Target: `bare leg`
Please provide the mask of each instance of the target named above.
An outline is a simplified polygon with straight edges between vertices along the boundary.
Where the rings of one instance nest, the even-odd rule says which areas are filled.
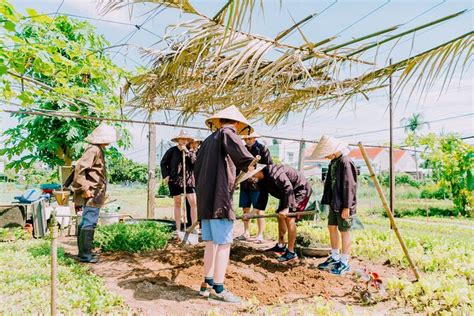
[[[285,243],[285,237],[287,229],[286,222],[284,218],[282,218],[278,217],[278,232],[279,230],[278,242],[279,244],[284,245]]]
[[[295,250],[296,234],[296,224],[295,220],[297,220],[293,217],[286,217],[285,219],[288,232],[288,250],[292,252],[296,251]]]
[[[174,199],[174,215],[176,226],[176,231],[180,231],[181,227],[181,196],[179,195],[173,197]]]
[[[351,238],[350,231],[344,231],[346,232],[341,232],[342,246],[342,254],[345,255],[349,255],[350,253],[350,246]]]
[[[191,193],[186,195],[191,208],[191,219],[192,223],[194,223],[198,220],[197,215],[197,208],[196,195],[195,193]]]
[[[250,232],[249,228],[250,224],[250,221],[243,221],[244,225],[244,231],[243,235],[248,238],[250,237]],[[243,208],[244,215],[250,212],[250,208]]]
[[[215,265],[215,259],[218,246],[211,241],[206,241],[206,244],[204,254],[204,277],[207,278],[212,278],[214,277]]]
[[[329,225],[328,224],[329,235],[330,233],[330,238],[331,248],[335,250],[335,249],[339,249],[339,237],[338,230],[337,226]]]
[[[226,244],[224,245],[218,245],[216,255],[215,261],[214,276],[214,282],[217,284],[223,284],[225,279],[226,270],[228,265],[230,254],[231,244]]]
[[[265,227],[265,219],[263,218],[258,218],[257,221],[258,228],[258,232],[257,236],[262,236],[263,238]],[[256,213],[259,215],[264,215],[265,212],[258,209]]]

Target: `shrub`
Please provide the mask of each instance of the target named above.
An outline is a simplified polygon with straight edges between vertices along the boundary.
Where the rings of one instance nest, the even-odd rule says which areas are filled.
[[[398,185],[406,185],[411,186],[417,188],[419,188],[421,184],[420,183],[419,181],[415,180],[412,176],[408,174],[403,173],[401,174],[396,174],[395,177],[395,184]],[[383,186],[389,186],[389,181],[390,179],[389,174],[385,173],[379,178],[379,180]]]
[[[168,196],[170,195],[170,191],[169,190],[168,185],[164,184],[166,183],[161,182],[158,190],[158,195],[161,196]]]
[[[450,192],[444,187],[443,187],[436,185],[429,185],[425,187],[424,187],[420,194],[420,198],[425,199],[436,199],[440,200],[448,198],[450,198]]]
[[[133,224],[126,224],[120,223],[98,227],[95,240],[94,245],[101,248],[102,251],[122,251],[132,253],[151,251],[153,250],[162,249],[166,246],[171,235],[169,227],[150,221]]]

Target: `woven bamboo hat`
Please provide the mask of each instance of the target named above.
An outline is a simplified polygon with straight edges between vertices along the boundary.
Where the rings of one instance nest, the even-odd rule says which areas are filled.
[[[322,135],[322,136],[317,145],[311,154],[311,158],[315,159],[324,158],[338,152],[343,152],[349,148],[348,144],[345,142],[330,136],[326,135]]]
[[[91,144],[109,144],[113,143],[117,141],[117,133],[114,127],[110,126],[105,123],[101,123],[92,133],[85,138],[85,141]]]
[[[254,132],[249,135],[244,135],[243,134],[242,139],[257,138],[260,138],[261,136],[261,135],[254,131]]]
[[[250,124],[236,106],[230,106],[216,113],[205,121],[206,125],[213,131],[221,127],[220,119],[227,119],[239,122],[237,123],[237,133],[241,135],[248,135],[253,133],[253,129]]]
[[[239,183],[243,182],[249,179],[255,175],[259,172],[263,170],[263,169],[268,166],[265,164],[257,164],[257,165],[254,170],[247,172],[243,178],[239,181]]]
[[[193,141],[195,139],[189,135],[183,130],[181,130],[179,134],[173,138],[172,137],[171,141],[176,142],[180,141],[178,140],[181,139],[185,139],[189,141]]]

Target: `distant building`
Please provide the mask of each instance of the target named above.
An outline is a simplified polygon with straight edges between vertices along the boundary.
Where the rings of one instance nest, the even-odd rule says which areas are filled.
[[[276,158],[283,164],[289,165],[293,167],[298,167],[299,151],[299,142],[295,141],[277,140],[274,139],[268,147],[273,158]]]
[[[368,147],[366,150],[368,157],[376,173],[387,172],[389,171],[390,162],[389,151],[387,148],[373,148]],[[316,144],[313,145],[308,147],[305,153],[305,174],[308,176],[314,176],[319,177],[327,171],[329,161],[325,159],[312,159],[311,154],[314,150]],[[399,149],[394,149],[394,156],[395,172],[400,172],[412,174],[416,174],[416,162],[413,156],[407,151]],[[362,154],[358,148],[353,148],[349,154],[360,171],[361,174],[368,174],[368,169],[364,160]]]

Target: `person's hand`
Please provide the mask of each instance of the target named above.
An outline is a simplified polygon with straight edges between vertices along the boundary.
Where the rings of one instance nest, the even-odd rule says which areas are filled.
[[[350,211],[349,208],[345,208],[342,210],[341,217],[346,220],[349,219],[350,215]]]
[[[164,184],[168,184],[169,180],[169,176],[167,176],[167,177],[163,179]]]
[[[278,217],[281,218],[286,218],[289,213],[289,209],[287,208],[285,209],[281,210],[283,211],[278,212]]]
[[[250,172],[254,170],[256,168],[253,166],[249,166],[248,168],[248,172]]]
[[[82,193],[82,197],[86,199],[94,197],[93,196],[93,195],[91,191],[89,190],[87,190]]]
[[[252,214],[248,213],[244,213],[242,216],[242,220],[246,222],[247,221],[249,221],[249,217],[250,218]]]

